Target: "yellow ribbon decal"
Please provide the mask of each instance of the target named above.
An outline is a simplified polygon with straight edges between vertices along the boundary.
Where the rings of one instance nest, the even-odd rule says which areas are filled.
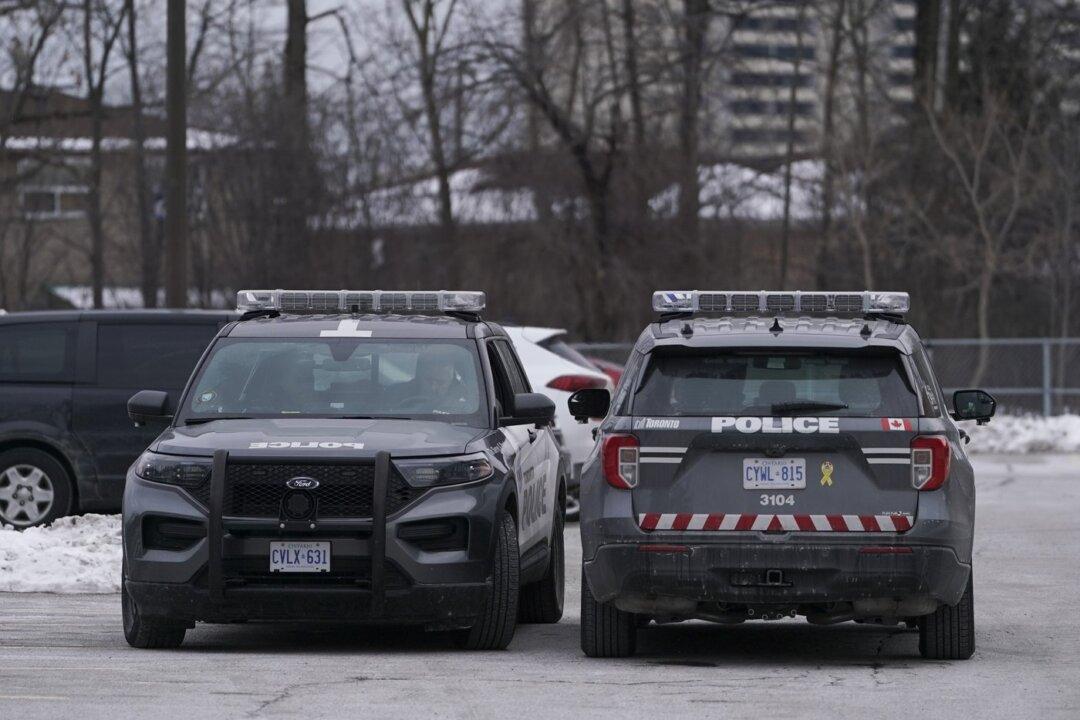
[[[833,486],[832,474],[834,470],[834,465],[829,461],[827,460],[822,463],[821,468],[822,475],[821,482],[821,486]]]

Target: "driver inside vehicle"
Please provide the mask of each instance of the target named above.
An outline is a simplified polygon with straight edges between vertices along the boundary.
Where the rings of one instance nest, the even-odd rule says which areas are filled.
[[[398,403],[402,410],[416,412],[449,413],[460,413],[468,411],[470,405],[468,388],[462,381],[457,365],[457,354],[454,349],[435,346],[426,349],[417,355],[414,379],[401,384],[395,393],[399,399]]]

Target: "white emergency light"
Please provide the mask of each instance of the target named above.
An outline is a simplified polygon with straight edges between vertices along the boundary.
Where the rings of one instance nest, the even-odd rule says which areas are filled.
[[[697,313],[762,314],[766,315],[793,314],[861,315],[870,314],[889,314],[902,315],[910,309],[909,293],[903,292],[835,292],[769,291],[728,291],[671,290],[653,292],[653,309],[665,313]]]
[[[420,312],[461,312],[478,313],[486,307],[486,297],[483,291],[419,291],[341,290],[337,291],[315,290],[242,290],[237,293],[237,311],[241,313],[255,311],[275,311],[288,314],[387,313]]]

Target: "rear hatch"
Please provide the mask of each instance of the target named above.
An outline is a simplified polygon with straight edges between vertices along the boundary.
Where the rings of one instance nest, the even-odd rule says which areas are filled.
[[[899,354],[892,349],[842,350],[816,349],[794,351],[664,348],[652,352],[644,377],[632,401],[633,431],[640,445],[638,484],[632,489],[634,509],[643,530],[728,531],[904,532],[912,526],[919,497],[910,480],[910,442],[918,430],[919,404]]]

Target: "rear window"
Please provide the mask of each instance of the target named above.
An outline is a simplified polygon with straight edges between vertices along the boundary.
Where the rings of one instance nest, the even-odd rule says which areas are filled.
[[[217,323],[197,324],[179,323],[157,324],[126,324],[100,324],[98,330],[97,369],[99,386],[107,388],[178,390],[183,388],[203,352],[218,332]]]
[[[37,324],[16,324],[0,326],[0,381],[29,382],[56,382],[71,381],[73,377],[75,323],[48,322]]]
[[[596,366],[583,355],[567,343],[564,335],[556,335],[537,343],[541,347],[566,360],[587,369],[597,370]]]
[[[635,415],[670,416],[756,415],[806,414],[851,417],[915,417],[919,415],[917,396],[909,386],[899,356],[894,352],[815,351],[811,353],[746,351],[716,352],[655,352],[650,356],[646,370],[632,401],[631,412]]]

